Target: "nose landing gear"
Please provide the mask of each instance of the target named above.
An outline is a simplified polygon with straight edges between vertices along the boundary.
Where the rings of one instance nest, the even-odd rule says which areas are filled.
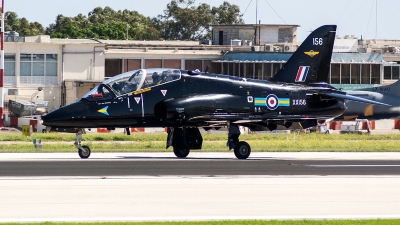
[[[76,138],[74,144],[78,149],[78,153],[81,158],[89,158],[91,151],[89,147],[85,145],[83,147],[81,144],[82,138],[82,134],[85,133],[84,129],[79,129],[77,133],[76,134]]]

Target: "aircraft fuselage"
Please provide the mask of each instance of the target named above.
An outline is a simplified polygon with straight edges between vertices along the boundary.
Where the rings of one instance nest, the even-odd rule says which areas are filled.
[[[308,86],[287,84],[278,84],[265,81],[251,80],[225,75],[198,74],[196,75],[180,74],[179,79],[147,87],[143,86],[132,92],[119,94],[108,86],[110,96],[94,97],[96,93],[86,96],[79,101],[50,113],[43,117],[46,126],[52,126],[78,128],[87,128],[106,127],[110,128],[123,127],[153,127],[200,126],[219,121],[256,121],[273,122],[283,120],[298,121],[306,119],[335,117],[343,113],[345,107],[342,100],[332,99],[321,100],[319,96],[313,96],[313,89]]]

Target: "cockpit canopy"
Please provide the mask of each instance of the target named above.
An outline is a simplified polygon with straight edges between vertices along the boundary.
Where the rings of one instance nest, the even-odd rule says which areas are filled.
[[[160,68],[158,69],[143,69],[131,71],[124,73],[115,76],[106,80],[82,97],[88,100],[113,99],[112,98],[155,86],[174,81],[181,79],[181,71],[177,69],[172,69]]]

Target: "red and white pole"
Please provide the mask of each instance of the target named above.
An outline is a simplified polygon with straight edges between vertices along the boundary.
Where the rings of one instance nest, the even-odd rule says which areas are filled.
[[[2,0],[1,19],[1,34],[0,32],[1,40],[1,46],[0,55],[1,53],[0,60],[0,127],[4,127],[3,123],[4,113],[4,25],[4,0]]]

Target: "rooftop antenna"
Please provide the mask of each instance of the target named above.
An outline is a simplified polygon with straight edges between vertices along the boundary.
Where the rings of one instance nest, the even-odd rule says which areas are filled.
[[[375,42],[376,44],[377,36],[378,22],[378,0],[376,0],[376,25],[375,38]]]
[[[256,25],[258,21],[258,0],[256,0]]]

